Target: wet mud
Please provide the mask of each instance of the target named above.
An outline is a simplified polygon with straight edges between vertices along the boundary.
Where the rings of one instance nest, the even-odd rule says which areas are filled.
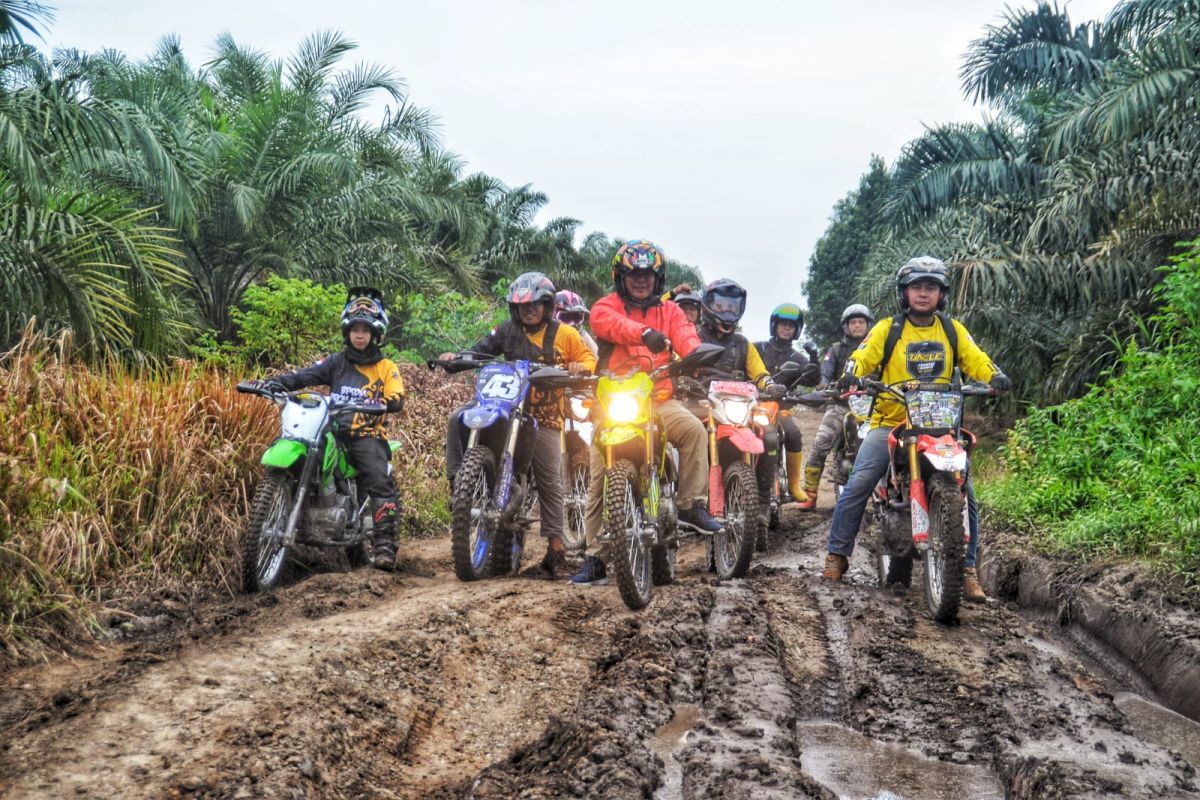
[[[928,619],[919,590],[880,590],[867,552],[860,546],[844,583],[831,585],[819,577],[832,499],[823,495],[815,514],[785,506],[782,525],[745,580],[719,582],[707,571],[701,542],[683,547],[677,583],[657,588],[651,606],[636,614],[624,608],[614,586],[581,589],[539,578],[536,568],[514,578],[461,584],[452,574],[447,537],[405,543],[403,568],[392,576],[369,571],[309,575],[269,596],[206,602],[169,614],[167,622],[76,659],[30,668],[0,678],[0,797],[197,798],[907,798],[1200,797],[1200,726],[1163,706],[1159,679],[1073,635],[1058,614],[1030,614],[997,579],[1000,599],[963,608],[959,625],[943,626]]]

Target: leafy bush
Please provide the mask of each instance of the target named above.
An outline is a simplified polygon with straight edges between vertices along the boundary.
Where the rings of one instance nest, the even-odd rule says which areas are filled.
[[[1158,290],[1164,309],[1150,320],[1152,347],[1140,349],[1132,342],[1124,348],[1118,367],[1080,399],[1032,412],[1014,428],[1003,451],[1005,470],[1001,478],[981,484],[981,498],[1011,521],[1041,532],[1042,543],[1052,548],[1088,556],[1108,554],[1143,557],[1164,566],[1196,585],[1200,562],[1200,242],[1188,242],[1186,254],[1173,259]]]
[[[467,297],[455,292],[428,295],[415,293],[398,296],[390,312],[392,330],[388,340],[400,351],[400,357],[408,361],[419,363],[442,352],[456,352],[468,347],[489,330],[508,316],[507,308],[504,304],[485,298]]]

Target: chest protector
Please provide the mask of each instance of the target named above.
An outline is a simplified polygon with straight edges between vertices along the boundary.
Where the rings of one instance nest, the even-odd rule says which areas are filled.
[[[724,339],[719,339],[707,326],[703,325],[697,331],[702,342],[722,346],[724,351],[720,359],[715,365],[701,369],[696,376],[705,384],[717,380],[747,380],[746,367],[750,343],[743,335],[735,333]]]

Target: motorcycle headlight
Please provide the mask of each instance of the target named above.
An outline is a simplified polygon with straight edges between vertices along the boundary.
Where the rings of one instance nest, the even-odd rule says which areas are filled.
[[[751,411],[751,403],[743,399],[725,399],[723,402],[723,412],[730,425],[741,426],[746,424],[749,418]]]
[[[578,396],[572,396],[569,400],[569,406],[571,415],[576,421],[583,422],[588,421],[590,409],[585,403],[585,398]]]
[[[619,424],[627,424],[634,423],[639,417],[639,404],[636,397],[627,393],[610,396],[607,408],[607,417],[611,422]]]

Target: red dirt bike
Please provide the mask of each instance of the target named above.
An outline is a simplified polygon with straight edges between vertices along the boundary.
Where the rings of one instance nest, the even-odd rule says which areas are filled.
[[[709,434],[710,475],[709,480],[709,507],[711,515],[724,519],[724,531],[711,539],[711,562],[720,579],[744,577],[748,570],[753,553],[760,536],[765,537],[766,524],[765,509],[761,508],[755,466],[764,449],[760,426],[754,419],[759,407],[757,389],[752,383],[733,381],[712,381],[707,396],[707,414],[702,415]]]
[[[962,598],[964,553],[969,540],[966,483],[975,436],[960,425],[964,395],[995,395],[993,388],[982,384],[961,385],[958,381],[934,383],[907,381],[890,385],[863,378],[864,389],[874,396],[888,395],[905,405],[906,423],[896,426],[888,436],[890,467],[872,495],[871,514],[876,539],[874,543],[880,585],[910,582],[913,559],[923,561],[923,590],[930,614],[941,623],[955,621]]]

